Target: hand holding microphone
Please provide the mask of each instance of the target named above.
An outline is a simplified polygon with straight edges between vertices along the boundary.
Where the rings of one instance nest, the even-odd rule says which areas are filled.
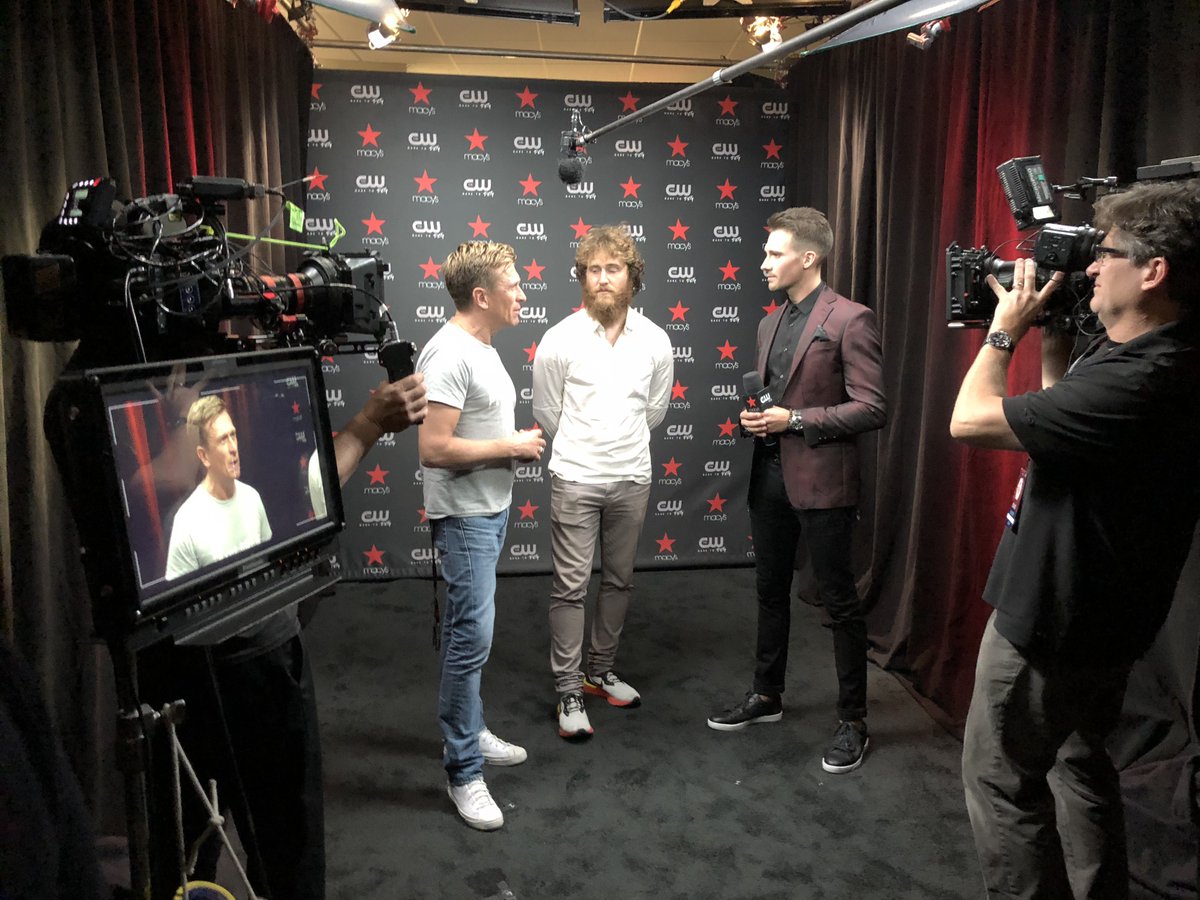
[[[742,437],[749,436],[762,438],[768,447],[777,444],[777,436],[767,433],[767,423],[763,412],[775,406],[771,392],[766,387],[760,374],[756,370],[745,373],[743,377],[744,397],[744,408],[740,416]]]

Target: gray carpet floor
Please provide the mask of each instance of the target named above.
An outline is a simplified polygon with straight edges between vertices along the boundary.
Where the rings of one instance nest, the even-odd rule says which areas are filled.
[[[485,776],[506,818],[502,830],[482,834],[462,824],[446,794],[436,713],[437,657],[432,648],[429,583],[345,584],[322,603],[306,633],[316,672],[324,746],[330,898],[417,898],[546,900],[550,898],[812,898],[968,898],[982,896],[959,779],[959,742],[939,728],[892,677],[872,666],[869,675],[871,745],[863,767],[845,776],[825,774],[819,757],[835,727],[832,641],[817,609],[795,602],[784,719],[735,733],[714,732],[704,724],[708,714],[737,700],[750,686],[755,612],[750,569],[638,573],[617,670],[643,694],[642,707],[624,711],[588,697],[594,739],[571,745],[557,737],[548,655],[547,576],[500,579],[493,653],[484,671],[482,691],[489,728],[528,749],[529,760],[519,767],[486,769]]]

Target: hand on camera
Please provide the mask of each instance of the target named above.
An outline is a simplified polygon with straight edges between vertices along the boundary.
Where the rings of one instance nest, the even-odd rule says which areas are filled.
[[[515,458],[524,461],[535,461],[539,460],[545,448],[546,444],[540,428],[536,428],[514,432],[510,438],[512,454]]]
[[[426,390],[423,373],[416,373],[394,382],[383,381],[372,392],[364,414],[384,432],[398,432],[423,421],[426,415],[427,407]]]
[[[1056,271],[1041,289],[1036,287],[1037,267],[1033,259],[1019,259],[1014,264],[1012,289],[1005,289],[993,275],[987,275],[987,283],[998,299],[991,326],[993,330],[1006,331],[1016,341],[1025,333],[1042,312],[1047,300],[1058,288],[1064,279],[1064,273]]]

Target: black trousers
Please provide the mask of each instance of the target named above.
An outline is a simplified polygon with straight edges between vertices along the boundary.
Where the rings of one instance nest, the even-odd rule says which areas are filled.
[[[821,602],[832,621],[835,666],[839,684],[837,713],[840,720],[860,719],[866,716],[866,626],[851,567],[852,534],[857,515],[855,507],[824,509],[794,509],[787,497],[778,454],[756,446],[749,493],[749,510],[756,557],[756,585],[758,605],[758,624],[754,691],[776,697],[784,691],[790,629],[791,589],[798,540],[805,540]]]
[[[138,659],[143,702],[155,706],[178,698],[186,701],[186,718],[177,730],[182,744],[202,784],[216,778],[221,806],[231,813],[244,845],[257,844],[258,854],[249,851],[248,873],[257,892],[274,900],[323,900],[325,893],[324,828],[321,759],[314,685],[302,638],[298,635],[273,649],[248,659],[226,662],[214,651],[211,672],[205,648],[154,646]],[[152,865],[156,896],[164,896],[161,885],[180,883],[169,787],[170,760],[161,741],[156,744],[153,764]],[[185,774],[181,770],[185,839],[189,844],[204,831],[208,819]],[[208,839],[193,878],[211,881],[222,848],[218,838]],[[219,714],[222,709],[228,727],[229,743]]]

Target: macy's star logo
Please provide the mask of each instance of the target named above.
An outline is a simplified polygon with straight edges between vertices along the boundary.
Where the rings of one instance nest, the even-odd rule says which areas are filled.
[[[314,171],[309,175],[308,190],[314,191],[319,190],[323,191],[327,190],[326,181],[330,176],[327,174],[320,173],[318,167],[314,166]]]
[[[710,507],[709,512],[719,512],[723,513],[724,504],[727,502],[727,498],[722,498],[717,491],[713,498],[709,498],[707,501]]]
[[[488,229],[492,223],[482,221],[481,216],[477,214],[476,219],[472,222],[467,223],[473,232],[472,238],[479,238],[477,237],[489,238]]]
[[[719,437],[732,437],[737,424],[727,417],[726,421],[723,423],[718,423],[719,433]]]
[[[522,92],[517,92],[516,95],[521,101],[520,108],[524,108],[528,107],[532,109],[536,109],[534,102],[538,95],[530,91],[527,84]]]
[[[671,322],[678,321],[686,321],[686,314],[690,309],[690,307],[684,307],[681,301],[677,301],[676,306],[667,308],[672,314]]]
[[[678,156],[686,158],[685,150],[688,145],[688,142],[682,141],[679,135],[677,134],[674,140],[666,143],[672,150],[671,156],[674,157]]]
[[[423,272],[422,276],[422,280],[427,279],[432,279],[437,280],[440,276],[441,264],[435,262],[430,255],[425,263],[418,263]]]
[[[534,519],[534,514],[539,507],[532,504],[532,500],[527,500],[523,506],[515,507],[521,512],[520,520],[530,519]]]
[[[664,470],[664,477],[669,476],[678,477],[681,464],[672,457],[667,463],[662,463]]]
[[[729,340],[727,339],[724,345],[718,346],[715,348],[721,353],[719,360],[727,359],[734,360],[734,351],[736,351],[737,347],[730,344]]]
[[[687,386],[684,386],[677,378],[677,380],[671,389],[671,400],[686,400],[686,396]]]
[[[475,150],[486,152],[484,142],[488,139],[488,135],[481,135],[477,127],[476,127],[471,135],[463,135],[469,141],[468,152]]]
[[[530,172],[526,179],[518,182],[523,188],[522,196],[526,196],[531,194],[536,197],[538,196],[538,188],[543,182],[534,179]]]
[[[676,224],[666,226],[672,231],[672,240],[684,241],[687,240],[687,233],[690,227],[683,224],[677,216]]]
[[[542,273],[546,266],[537,264],[536,258],[532,258],[530,264],[521,266],[526,272],[526,280],[532,280],[543,281]]]
[[[773,137],[768,144],[762,146],[766,153],[766,159],[781,159],[780,152],[782,145],[775,142]]]
[[[385,470],[377,463],[376,467],[372,470],[368,470],[367,473],[370,477],[370,484],[386,484],[386,478],[390,470]]]
[[[732,280],[737,281],[736,274],[739,271],[740,267],[733,265],[731,260],[727,260],[726,265],[717,268],[723,273],[722,281]]]
[[[439,179],[429,176],[427,170],[423,170],[422,176],[413,176],[413,180],[418,186],[418,194],[423,192],[434,193],[433,186]]]
[[[418,104],[422,104],[426,106],[431,106],[429,96],[431,92],[431,88],[425,88],[421,82],[414,88],[408,88],[413,95],[413,103]]]
[[[386,223],[386,219],[377,218],[372,211],[370,218],[361,221],[367,228],[367,235],[376,234],[383,235],[382,229],[382,225]]]
[[[732,99],[728,94],[725,99],[718,101],[721,108],[720,116],[726,116],[724,115],[734,116],[736,107],[738,105],[739,101]]]
[[[664,532],[663,538],[655,539],[658,544],[658,552],[664,554],[669,553],[673,553],[673,546],[677,539],[670,538],[668,533]]]
[[[733,200],[737,186],[730,183],[728,176],[724,183],[716,186],[720,193],[719,200]]]
[[[365,565],[370,566],[382,566],[384,551],[380,549],[373,543],[369,550],[362,551],[366,559]]]
[[[362,147],[372,146],[379,147],[377,140],[382,131],[373,130],[371,125],[368,122],[365,130],[357,132],[363,139]]]

